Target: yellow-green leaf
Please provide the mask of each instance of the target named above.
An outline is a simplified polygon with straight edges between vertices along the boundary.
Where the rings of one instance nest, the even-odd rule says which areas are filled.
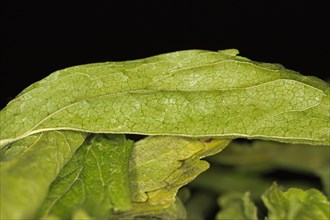
[[[191,138],[167,136],[156,136],[146,138],[136,143],[133,149],[129,169],[129,175],[132,197],[132,210],[122,214],[121,216],[136,216],[161,213],[166,208],[170,207],[175,201],[176,194],[179,188],[185,185],[194,179],[198,175],[210,166],[207,162],[200,159],[208,155],[214,154],[220,151],[228,145],[231,140],[221,140],[217,139],[205,141]]]
[[[60,70],[27,88],[0,112],[0,142],[2,146],[29,135],[49,130],[76,130],[94,133],[130,133],[152,135],[207,136],[236,138],[240,137],[264,139],[295,143],[320,144],[330,144],[330,87],[324,82],[312,77],[306,77],[279,65],[254,62],[236,55],[236,50],[228,50],[216,52],[199,50],[186,50],[133,61],[97,63],[72,67]]]
[[[128,176],[128,160],[130,156],[132,142],[126,140],[123,135],[97,135],[90,138],[79,149],[72,159],[63,169],[55,181],[52,185],[45,201],[38,213],[38,217],[57,216],[63,219],[70,219],[79,214],[74,212],[80,208],[87,216],[91,216],[100,219],[107,219],[111,215],[113,211],[123,211],[131,209],[131,205]]]
[[[57,176],[62,168],[72,157],[76,150],[84,142],[85,135],[77,132],[63,131],[51,131],[30,136],[12,144],[2,158],[0,165],[0,219],[31,219],[46,196],[51,183]]]

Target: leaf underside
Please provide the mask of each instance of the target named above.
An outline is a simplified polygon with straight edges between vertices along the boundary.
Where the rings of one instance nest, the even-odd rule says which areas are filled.
[[[0,145],[5,145],[26,136],[48,130],[76,130],[93,133],[126,133],[153,135],[208,136],[235,138],[239,137],[263,139],[294,143],[330,145],[330,110],[330,89],[326,83],[316,78],[303,76],[279,65],[254,62],[242,57],[236,56],[234,50],[216,52],[197,50],[189,50],[171,53],[133,61],[100,63],[77,66],[58,71],[25,89],[0,112]]]

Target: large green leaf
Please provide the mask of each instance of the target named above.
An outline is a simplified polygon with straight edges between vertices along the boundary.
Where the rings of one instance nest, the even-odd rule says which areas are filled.
[[[45,132],[35,135],[33,135],[12,144],[10,149],[3,149],[0,167],[0,219],[31,219],[37,209],[42,203],[47,194],[49,187],[62,168],[72,157],[77,148],[81,145],[85,138],[85,135],[80,133],[67,131],[62,132],[58,131]]]
[[[254,62],[236,55],[237,50],[228,50],[216,52],[197,50],[189,50],[165,54],[135,61],[99,63],[77,66],[58,71],[25,89],[20,95],[9,103],[0,113],[0,145],[4,146],[9,143],[32,134],[50,130],[75,130],[100,133],[114,133],[159,134],[192,136],[243,137],[312,144],[330,144],[330,113],[329,108],[330,87],[324,82],[312,77],[306,77],[279,65]]]
[[[106,136],[100,135],[96,135],[82,145],[73,158],[63,169],[52,186],[46,200],[40,210],[38,216],[43,217],[56,216],[62,219],[69,219],[74,218],[76,210],[83,210],[87,215],[92,216],[98,219],[107,219],[111,215],[113,211],[124,211],[130,209],[131,205],[128,176],[128,160],[130,156],[132,142],[125,139],[123,135],[110,135]]]

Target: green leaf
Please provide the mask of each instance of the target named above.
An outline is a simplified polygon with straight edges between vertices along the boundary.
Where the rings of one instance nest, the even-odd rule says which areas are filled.
[[[238,56],[236,49],[216,52],[197,50],[189,50],[170,53],[133,61],[100,63],[77,66],[58,71],[25,89],[20,95],[9,103],[0,113],[0,145],[2,146],[27,136],[49,130],[76,130],[95,133],[129,133],[153,135],[211,136],[233,138],[242,137],[263,139],[294,143],[330,145],[330,87],[324,82],[312,77],[307,77],[286,69],[279,65],[254,62]]]
[[[296,188],[292,188],[285,192],[281,191],[275,183],[270,189],[266,191],[262,197],[262,199],[266,206],[269,211],[267,220],[289,219],[292,220],[326,220],[330,219],[330,203],[325,196],[316,189],[312,189],[304,191]]]
[[[0,216],[1,219],[27,219],[32,218],[46,196],[51,183],[56,177],[62,168],[72,157],[77,148],[81,145],[85,138],[85,134],[67,131],[53,131],[51,132],[45,132],[22,139],[9,146],[11,149],[3,149],[0,166],[0,205],[1,209]]]
[[[130,209],[131,205],[128,176],[128,160],[130,155],[132,143],[131,141],[127,141],[123,135],[97,135],[92,137],[82,145],[72,159],[63,169],[56,180],[52,185],[46,200],[40,210],[38,216],[45,218],[45,217],[54,215],[63,219],[70,219],[79,214],[75,213],[75,210],[83,210],[81,215],[96,217],[98,219],[107,219],[113,211],[124,211]]]
[[[167,136],[153,136],[144,139],[135,143],[130,160],[129,171],[130,182],[132,197],[132,210],[122,213],[118,217],[127,218],[130,216],[137,216],[156,215],[163,212],[164,209],[169,207],[176,201],[176,194],[179,188],[193,180],[198,175],[210,166],[207,162],[200,159],[208,155],[214,154],[220,151],[228,145],[231,140],[219,140],[217,139],[204,141],[191,138]]]
[[[223,195],[220,197],[218,202],[221,209],[218,213],[216,217],[217,220],[257,220],[257,209],[253,202],[251,201],[249,193],[246,193],[243,195],[239,193],[229,193],[231,194]]]

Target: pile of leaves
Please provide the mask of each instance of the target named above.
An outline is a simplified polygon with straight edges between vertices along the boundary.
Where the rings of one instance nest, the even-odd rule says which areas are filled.
[[[199,50],[180,51],[132,61],[98,63],[76,66],[55,72],[25,89],[0,112],[0,219],[203,219],[207,218],[226,219],[262,219],[265,215],[269,219],[330,219],[329,189],[330,185],[330,86],[318,78],[305,76],[276,64],[255,62],[237,55],[239,51],[232,49],[215,52]],[[310,175],[312,180],[279,179],[277,184],[266,174],[282,170]],[[245,143],[231,140],[238,138],[264,140]]]

